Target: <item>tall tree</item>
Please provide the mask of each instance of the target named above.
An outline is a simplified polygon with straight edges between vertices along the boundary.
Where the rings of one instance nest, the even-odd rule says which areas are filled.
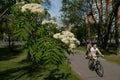
[[[62,6],[61,10],[63,13],[61,16],[62,21],[66,29],[67,28],[69,30],[73,27],[74,28],[75,26],[75,30],[76,30],[79,32],[76,33],[75,33],[79,39],[79,41],[80,39],[82,43],[84,41],[82,40],[86,37],[84,37],[85,35],[82,37],[82,34],[85,32],[81,32],[76,29],[78,28],[81,30],[83,30],[79,28],[82,27],[80,28],[84,27],[82,28],[85,29],[86,25],[84,25],[85,19],[86,14],[84,13],[85,11],[85,6],[87,5],[82,5],[86,2],[82,0],[62,0]],[[72,31],[75,32],[77,31]],[[78,35],[76,34],[78,33]],[[81,36],[82,38],[80,38]]]
[[[118,39],[117,37],[118,31],[116,23],[117,16],[116,14],[118,11],[119,3],[120,1],[118,0],[119,1],[113,0],[86,0],[81,2],[81,0],[63,0],[63,5],[62,9],[64,17],[63,15],[63,22],[67,24],[68,25],[74,25],[75,27],[76,23],[78,25],[84,26],[81,24],[85,24],[89,27],[85,27],[88,28],[88,36],[90,40],[92,38],[93,41],[94,38],[93,37],[96,37],[97,34],[97,40],[100,45],[105,49],[106,49],[108,44],[108,40],[110,39],[111,33],[114,33],[116,37],[116,38],[114,36],[114,40],[115,38],[116,40],[116,44],[118,44]]]

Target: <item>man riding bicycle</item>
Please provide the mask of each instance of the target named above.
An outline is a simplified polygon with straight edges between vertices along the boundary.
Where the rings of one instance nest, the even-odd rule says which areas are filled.
[[[95,70],[97,74],[101,77],[103,77],[104,71],[102,65],[101,66],[99,59],[98,61],[98,56],[96,55],[97,51],[101,57],[102,56],[103,58],[104,54],[103,56],[102,54],[97,47],[97,45],[95,44],[90,48],[90,52],[89,65],[89,69],[91,70]]]
[[[97,53],[98,52],[100,56],[104,57],[102,56],[105,56],[98,50],[100,49],[98,49],[96,44],[94,44],[92,48],[91,46],[90,52],[90,56],[93,58],[94,62],[97,58],[96,52]]]

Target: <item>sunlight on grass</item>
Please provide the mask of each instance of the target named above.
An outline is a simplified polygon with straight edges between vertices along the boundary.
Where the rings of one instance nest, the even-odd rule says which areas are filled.
[[[109,61],[119,64],[120,64],[120,56],[117,56],[113,54],[111,55],[105,55],[105,57],[103,57]]]
[[[26,61],[27,54],[26,51],[24,51],[18,55],[16,55],[16,57],[6,60],[7,59],[0,61],[0,80],[48,80],[52,80],[50,79],[49,78],[49,77],[51,78],[54,73],[53,72],[50,76],[49,74],[48,76],[48,79],[44,79],[48,73],[49,71],[46,70],[49,69],[49,68],[42,65],[37,65],[33,64],[30,62]],[[81,80],[79,76],[70,70],[70,74],[67,76],[66,80]],[[62,67],[63,71],[65,71],[67,67],[65,66],[63,69]],[[62,72],[57,70],[55,73],[60,72],[60,73]],[[57,80],[61,80],[61,79],[62,78],[58,79]],[[57,79],[51,79],[54,80],[55,80]]]
[[[86,48],[84,47],[78,47],[77,49],[81,51],[86,52]]]
[[[0,71],[4,71],[3,70],[12,68],[16,67],[20,67],[24,65],[25,64],[19,64],[17,63],[25,59],[26,59],[26,51],[23,51],[23,53],[19,55],[12,59],[8,60],[4,60],[0,61]]]
[[[104,58],[109,61],[112,62],[119,64],[120,64],[120,56],[117,56],[116,53],[117,51],[114,49],[110,49],[106,51],[105,50],[101,50],[102,52],[105,56]]]

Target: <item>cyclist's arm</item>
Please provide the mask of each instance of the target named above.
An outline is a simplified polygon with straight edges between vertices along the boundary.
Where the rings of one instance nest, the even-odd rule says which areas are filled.
[[[103,56],[103,55],[99,50],[98,48],[97,53],[98,51],[99,55]]]

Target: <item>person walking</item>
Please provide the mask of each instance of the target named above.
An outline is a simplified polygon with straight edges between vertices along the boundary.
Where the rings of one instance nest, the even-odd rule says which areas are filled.
[[[90,40],[87,44],[86,58],[88,59],[90,55],[90,50],[92,46],[91,42]]]

